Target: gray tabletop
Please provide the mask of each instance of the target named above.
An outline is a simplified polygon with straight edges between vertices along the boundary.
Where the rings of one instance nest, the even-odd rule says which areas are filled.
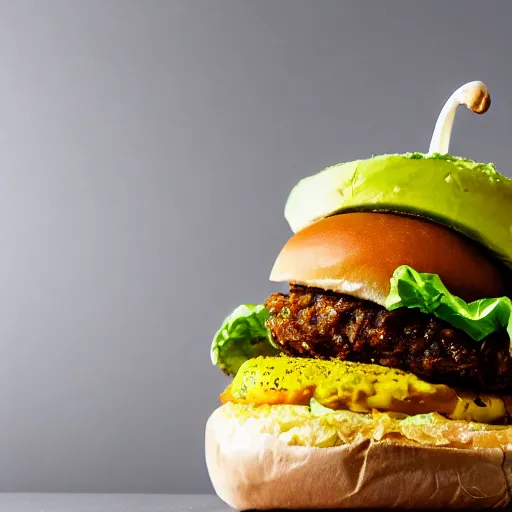
[[[215,496],[209,495],[155,495],[133,494],[16,494],[6,493],[0,495],[0,512],[13,512],[197,512],[232,512],[234,511]]]

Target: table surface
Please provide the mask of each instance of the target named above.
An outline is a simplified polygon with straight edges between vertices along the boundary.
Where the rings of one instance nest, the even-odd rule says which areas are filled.
[[[236,512],[214,495],[188,495],[184,494],[176,495],[148,494],[63,494],[19,493],[0,493],[0,512]],[[368,508],[366,512],[372,512]]]
[[[7,512],[233,512],[233,510],[221,501],[218,497],[211,495],[165,495],[143,494],[49,494],[29,493],[25,494],[5,493],[0,495],[0,512]]]

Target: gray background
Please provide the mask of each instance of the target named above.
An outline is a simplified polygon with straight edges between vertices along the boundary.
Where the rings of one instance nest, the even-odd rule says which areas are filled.
[[[459,110],[451,148],[453,153],[495,163],[505,173],[511,172],[512,74],[512,2],[505,1],[233,1],[223,0],[143,1],[0,1],[0,491],[211,492],[203,458],[203,427],[228,379],[209,364],[209,342],[225,315],[241,302],[261,302],[271,292],[285,287],[268,282],[269,269],[290,232],[282,214],[286,197],[297,180],[335,163],[384,152],[427,151],[434,122],[447,95],[464,82],[481,78],[491,89],[494,107],[483,117]]]

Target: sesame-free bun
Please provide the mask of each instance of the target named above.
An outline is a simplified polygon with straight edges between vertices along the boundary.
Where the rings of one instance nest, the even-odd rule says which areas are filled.
[[[447,227],[414,217],[385,213],[361,213],[345,213],[319,220],[293,235],[286,244],[277,258],[270,276],[271,281],[294,283],[350,295],[382,305],[389,292],[390,280],[396,268],[402,265],[409,265],[417,271],[438,274],[450,292],[469,302],[477,299],[498,297],[506,294],[502,271],[472,242]]]
[[[368,508],[478,508],[505,507],[510,501],[511,466],[506,446],[459,448],[443,447],[413,443],[399,436],[378,441],[371,439],[357,439],[343,445],[325,448],[291,445],[277,435],[262,432],[258,427],[261,418],[241,423],[224,411],[229,406],[225,405],[213,412],[206,425],[205,444],[206,463],[214,490],[223,501],[238,510]],[[461,438],[467,440],[468,432],[461,432]],[[479,438],[483,441],[488,433],[484,431]]]

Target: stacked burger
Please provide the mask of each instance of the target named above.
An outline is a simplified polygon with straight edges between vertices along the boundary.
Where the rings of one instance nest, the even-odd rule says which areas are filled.
[[[214,489],[223,500],[236,509],[282,509],[363,507],[415,507],[438,508],[504,506],[510,502],[512,427],[508,426],[512,403],[507,396],[512,390],[512,303],[510,299],[512,263],[512,181],[499,173],[495,167],[447,154],[455,110],[460,103],[481,114],[489,108],[490,98],[484,83],[472,82],[459,88],[449,99],[439,117],[428,154],[383,155],[333,166],[299,182],[288,198],[284,213],[294,233],[279,255],[269,276],[273,281],[290,283],[289,294],[273,293],[263,304],[239,306],[227,317],[212,342],[212,362],[234,378],[220,396],[222,404],[210,417],[206,428],[206,461]]]

